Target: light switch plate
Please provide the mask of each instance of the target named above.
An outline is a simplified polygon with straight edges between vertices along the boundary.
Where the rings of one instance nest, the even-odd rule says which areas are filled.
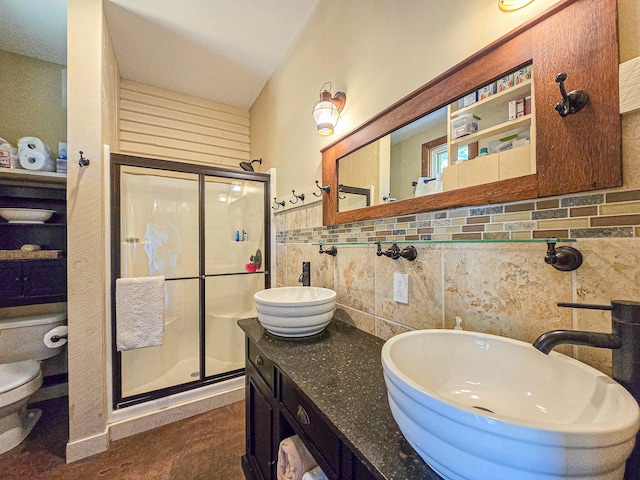
[[[401,303],[408,304],[408,274],[394,273],[394,301]]]

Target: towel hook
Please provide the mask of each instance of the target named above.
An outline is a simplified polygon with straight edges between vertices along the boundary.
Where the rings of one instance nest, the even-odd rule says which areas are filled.
[[[297,195],[295,194],[295,190],[292,190],[292,192],[293,196],[297,199],[295,201],[289,200],[289,202],[293,204],[297,204],[300,201],[304,202],[305,198],[305,194],[303,193],[299,195]]]
[[[90,164],[90,160],[84,157],[83,156],[83,151],[79,151],[80,157],[78,161],[78,163],[81,168]]]
[[[277,206],[273,207],[272,205],[272,209],[274,210],[278,210],[281,206],[283,209],[285,205],[285,201],[283,200],[279,202],[277,201],[277,197],[274,197],[274,202],[275,202]]]
[[[344,185],[343,184],[339,184],[338,187],[338,192],[342,192],[343,190]],[[346,195],[340,196],[339,194],[338,197],[340,200],[345,199],[346,199]]]
[[[320,193],[313,192],[313,195],[317,197],[322,197],[323,193],[329,194],[330,192],[330,185],[328,184],[324,186],[320,186],[318,180],[315,180],[316,186],[320,189]]]
[[[334,257],[337,255],[337,248],[336,246],[332,246],[324,250],[321,243],[319,246],[319,253],[322,254],[326,254],[330,255]]]
[[[567,78],[567,74],[563,72],[556,74],[555,80],[559,85],[559,87],[562,98],[554,107],[557,110],[561,117],[565,117],[570,114],[573,114],[581,110],[589,101],[589,96],[584,90],[573,90],[567,94],[564,86],[564,82]]]

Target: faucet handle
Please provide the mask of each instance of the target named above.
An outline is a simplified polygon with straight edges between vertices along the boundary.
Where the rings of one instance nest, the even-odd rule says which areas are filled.
[[[557,305],[559,307],[576,308],[596,310],[600,310],[611,311],[613,306],[609,305],[587,304],[583,304],[567,302],[558,302]]]

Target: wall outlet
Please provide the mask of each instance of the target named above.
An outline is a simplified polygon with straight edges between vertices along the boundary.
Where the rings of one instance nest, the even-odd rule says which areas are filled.
[[[394,273],[394,301],[401,303],[408,304],[408,274]]]

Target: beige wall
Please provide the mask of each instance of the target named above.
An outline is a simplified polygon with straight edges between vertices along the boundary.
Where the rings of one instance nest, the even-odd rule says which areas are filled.
[[[53,158],[58,158],[58,142],[66,142],[67,132],[66,106],[63,99],[62,80],[62,70],[67,68],[63,65],[55,64],[4,51],[0,51],[0,115],[0,136],[16,147],[19,138],[27,136],[39,137],[51,149]]]
[[[267,167],[276,167],[278,171],[277,198],[286,197],[292,189],[309,195],[315,188],[314,180],[321,180],[321,149],[487,44],[554,4],[557,0],[540,0],[524,9],[507,14],[499,11],[495,0],[475,0],[472,8],[467,0],[454,0],[443,2],[368,0],[322,0],[250,110],[251,116],[251,158],[263,157]],[[321,137],[316,132],[311,113],[322,85],[328,81],[332,81],[333,91],[344,90],[347,96],[345,108],[333,136]]]
[[[68,246],[68,321],[70,342],[68,350],[69,372],[69,441],[67,445],[67,461],[72,461],[108,449],[107,421],[106,309],[105,296],[108,289],[104,255],[107,230],[105,226],[107,198],[103,181],[103,171],[106,159],[103,155],[103,145],[115,145],[118,75],[117,66],[103,12],[101,0],[69,0],[68,5],[68,87],[69,91],[68,108],[69,153],[83,151],[86,158],[90,159],[90,165],[81,169],[71,162],[67,180]]]

